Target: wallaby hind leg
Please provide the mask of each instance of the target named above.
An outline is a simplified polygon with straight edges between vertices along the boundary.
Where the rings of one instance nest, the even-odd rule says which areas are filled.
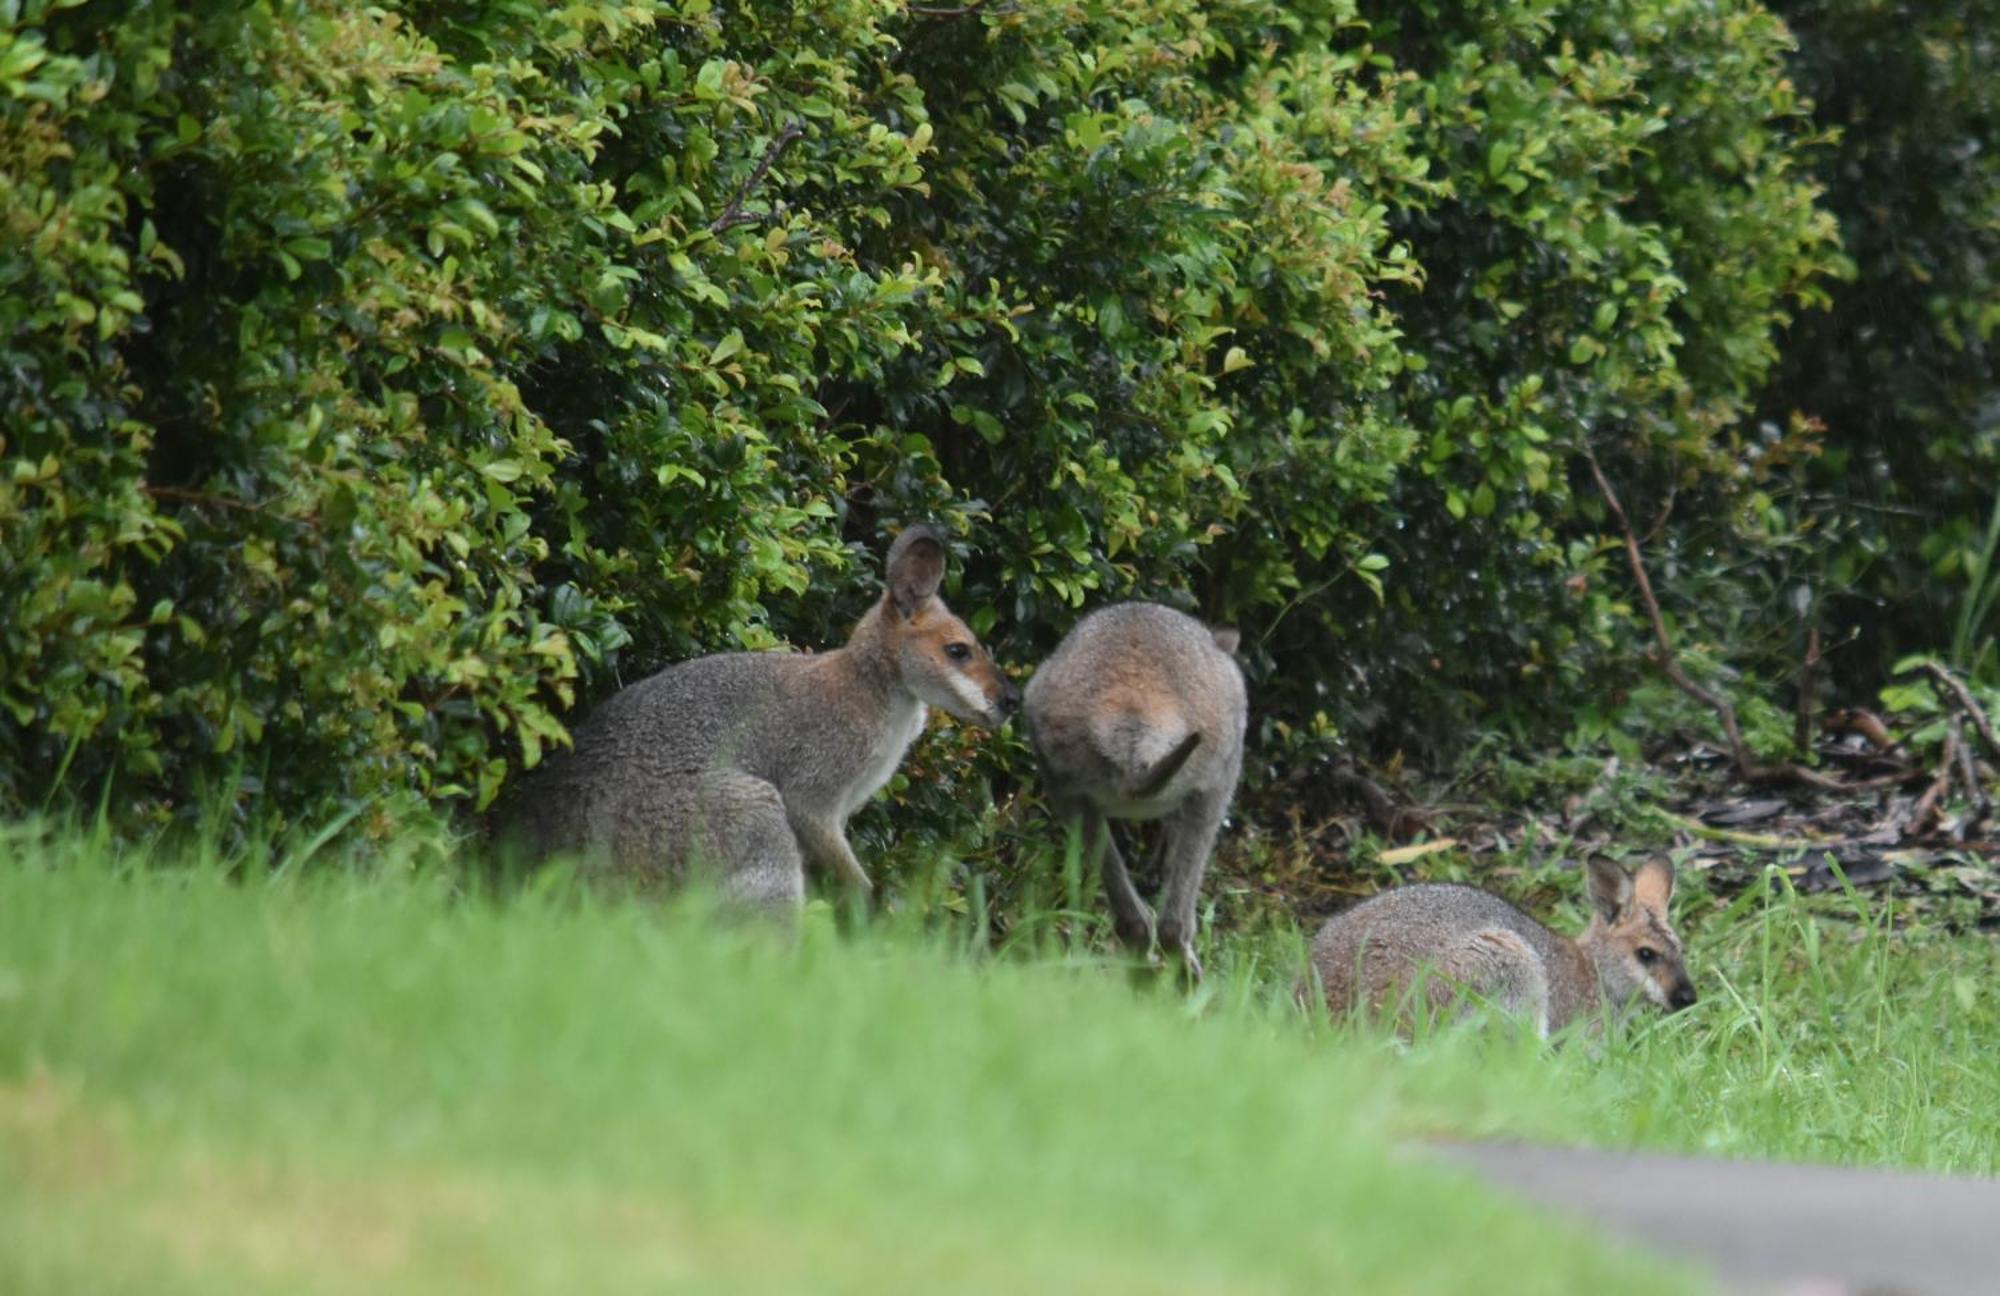
[[[1153,914],[1135,888],[1106,816],[1095,806],[1086,801],[1058,803],[1054,808],[1059,822],[1076,827],[1082,855],[1081,863],[1086,870],[1094,865],[1100,870],[1103,886],[1114,921],[1114,928],[1121,942],[1143,955],[1150,951],[1153,937]]]
[[[1154,913],[1139,895],[1133,883],[1107,817],[1092,807],[1084,815],[1086,850],[1099,853],[1103,886],[1114,918],[1114,928],[1121,941],[1141,955],[1149,954],[1153,941]]]
[[[1193,794],[1165,819],[1166,880],[1158,908],[1157,936],[1163,955],[1179,957],[1189,978],[1198,982],[1204,973],[1194,947],[1196,916],[1195,910],[1205,870],[1227,808],[1229,791]]]
[[[690,874],[713,885],[720,896],[733,903],[782,911],[797,909],[804,892],[802,856],[775,785],[739,771],[714,770],[650,784],[622,808],[611,836],[613,865],[620,874],[643,886],[659,885]]]
[[[1542,961],[1522,937],[1503,927],[1487,927],[1471,932],[1440,956],[1435,966],[1433,985],[1433,1003],[1440,1007],[1457,996],[1450,992],[1454,986],[1470,991],[1509,1015],[1530,1019],[1544,1038],[1548,1035],[1549,987]],[[1466,1003],[1465,1012],[1474,1007]]]
[[[717,885],[719,893],[730,902],[791,916],[802,906],[805,891],[803,855],[778,789],[772,784],[743,774],[711,774],[704,789],[703,809],[704,840],[721,870]]]

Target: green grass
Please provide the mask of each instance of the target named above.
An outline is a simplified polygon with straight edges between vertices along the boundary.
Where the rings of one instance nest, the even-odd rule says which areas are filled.
[[[840,932],[824,906],[811,908],[796,939],[716,919],[692,904],[661,911],[577,895],[556,877],[483,896],[422,839],[361,866],[310,843],[232,859],[124,857],[79,835],[0,837],[0,1291],[1214,1290],[1498,1291],[1665,1291],[1690,1289],[1688,1277],[1502,1201],[1412,1151],[1424,1136],[1507,1137],[1992,1172],[2000,1168],[2000,955],[1992,938],[1924,935],[1856,897],[1801,901],[1777,878],[1726,907],[1689,889],[1681,920],[1705,999],[1695,1010],[1550,1051],[1509,1029],[1444,1029],[1407,1044],[1301,1013],[1288,1001],[1301,939],[1283,928],[1210,941],[1210,979],[1191,1000],[1133,980],[1115,959],[1091,955],[1089,889],[1061,871],[995,959],[963,916],[926,930],[916,905]]]
[[[99,847],[13,839],[0,870],[0,1290],[24,1292],[611,1291],[1489,1291],[1496,1271],[1525,1291],[1688,1291],[1686,1277],[1507,1203],[1399,1146],[1398,1059],[1377,1041],[1331,1048],[1295,1013],[1214,1004],[1200,1013],[1095,961],[972,963],[933,940],[871,929],[845,938],[816,910],[793,941],[684,909],[667,914],[545,890],[494,901],[457,895],[446,874],[320,868],[233,882],[218,867],[114,867]],[[1507,1099],[1553,1114],[1559,1101],[1517,1084]]]
[[[1794,893],[1781,870],[1773,869],[1730,905],[1688,903],[1680,923],[1705,1000],[1695,1008],[1615,1040],[1601,1060],[1565,1053],[1559,1068],[1593,1097],[1576,1134],[1589,1142],[1644,1145],[1682,1151],[1989,1174],[2000,1168],[2000,959],[2000,939],[1977,933],[1954,936],[1903,920],[1894,903],[1854,894],[1803,898]]]
[[[1645,1013],[1611,1036],[1550,1051],[1498,1050],[1478,1031],[1445,1029],[1397,1052],[1393,1103],[1402,1129],[1459,1134],[1493,1133],[1614,1147],[2000,1175],[2000,988],[2000,932],[1948,933],[1937,912],[1858,892],[1802,896],[1774,866],[1734,898],[1712,895],[1699,871],[1684,870],[1675,915],[1703,1001],[1672,1018]],[[1209,940],[1209,978],[1198,995],[1211,1012],[1243,1017],[1285,1000],[1304,958],[1305,933],[1282,927]],[[1514,859],[1510,888],[1535,912],[1534,897],[1568,897],[1547,920],[1561,932],[1583,927],[1579,874]],[[1029,897],[1029,907],[1060,915],[1088,907],[1090,890],[1052,861],[1046,894]],[[1343,1050],[1385,1047],[1371,1031],[1336,1025],[1325,1044]],[[1427,860],[1451,881],[1490,882],[1453,853]],[[1046,960],[1060,945],[1044,941],[1025,953]],[[1101,919],[1087,919],[1100,944],[1110,943]]]

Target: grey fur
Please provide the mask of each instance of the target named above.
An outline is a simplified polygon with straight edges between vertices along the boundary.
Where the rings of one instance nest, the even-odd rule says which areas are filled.
[[[1392,888],[1328,920],[1313,941],[1310,961],[1331,1009],[1383,1009],[1420,982],[1432,1008],[1443,1009],[1466,991],[1535,1022],[1543,1035],[1642,998],[1672,1010],[1694,1001],[1679,941],[1668,922],[1665,905],[1671,896],[1671,866],[1659,861],[1649,864],[1651,888],[1637,895],[1632,875],[1611,861],[1593,860],[1587,877],[1594,915],[1585,932],[1576,940],[1560,935],[1503,899],[1479,888],[1452,884],[1419,884]]]
[[[1117,931],[1130,946],[1148,952],[1155,940],[1196,978],[1202,970],[1194,948],[1195,908],[1205,868],[1240,775],[1248,703],[1242,673],[1231,653],[1236,632],[1212,630],[1193,618],[1155,603],[1124,603],[1100,609],[1081,620],[1036,672],[1025,692],[1025,712],[1043,770],[1051,808],[1060,818],[1079,824],[1087,862],[1099,866]],[[1111,818],[1164,820],[1165,882],[1157,918],[1137,893],[1107,822]]]
[[[534,853],[578,852],[587,866],[644,886],[672,885],[696,870],[734,900],[781,909],[796,908],[804,894],[803,869],[808,862],[864,889],[870,885],[845,836],[845,821],[888,780],[924,724],[928,703],[971,721],[999,725],[1020,697],[972,635],[936,597],[946,553],[941,536],[927,527],[911,527],[891,546],[886,594],[858,623],[844,648],[821,654],[735,653],[703,657],[670,667],[615,694],[575,730],[573,750],[554,755],[525,782],[513,823]],[[945,643],[966,645],[962,659],[945,656]]]

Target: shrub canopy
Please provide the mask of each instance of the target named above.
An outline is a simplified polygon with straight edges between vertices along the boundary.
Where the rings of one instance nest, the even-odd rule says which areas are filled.
[[[112,801],[133,822],[173,816],[209,785],[289,808],[404,789],[479,806],[561,734],[567,710],[673,658],[740,646],[827,645],[873,594],[882,536],[914,518],[942,518],[964,539],[953,600],[1023,670],[1094,601],[1158,597],[1244,627],[1266,766],[1300,767],[1347,735],[1444,743],[1501,704],[1567,717],[1617,651],[1625,609],[1595,500],[1573,484],[1586,447],[1638,485],[1730,492],[1778,331],[1842,263],[1808,172],[1813,129],[1785,73],[1786,29],[1754,3],[1642,0],[1396,5],[1172,0],[912,8],[896,2],[379,5],[272,0],[201,7],[11,0],[0,7],[0,381],[7,385],[0,460],[0,797],[17,809],[62,786]],[[933,756],[981,746],[987,775],[1023,753],[947,730]],[[937,795],[938,824],[962,823],[970,797]]]

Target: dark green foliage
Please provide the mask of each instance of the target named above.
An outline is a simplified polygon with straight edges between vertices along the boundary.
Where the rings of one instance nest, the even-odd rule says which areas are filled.
[[[1424,292],[1395,298],[1408,349],[1427,361],[1402,385],[1411,417],[1424,431],[1422,450],[1395,497],[1405,521],[1392,546],[1394,587],[1370,646],[1380,656],[1370,693],[1438,725],[1491,718],[1496,697],[1511,697],[1515,716],[1558,718],[1591,690],[1608,650],[1623,648],[1621,608],[1631,589],[1621,556],[1601,540],[1603,511],[1578,452],[1589,445],[1627,487],[1729,482],[1729,438],[1774,357],[1772,327],[1815,300],[1833,257],[1834,229],[1796,165],[1800,104],[1778,73],[1788,43],[1782,26],[1758,8],[1658,0],[1598,3],[1379,5],[1377,27],[1385,46],[1419,75],[1401,84],[1441,183],[1434,199],[1401,207],[1395,219],[1426,268]],[[1634,491],[1648,515],[1659,490]]]
[[[1785,362],[1766,402],[1774,423],[1799,410],[1823,422],[1822,455],[1792,475],[1798,486],[1778,503],[1818,535],[1824,564],[1807,571],[1825,599],[1828,638],[1862,634],[1863,645],[1834,659],[1854,683],[1871,690],[1902,653],[1950,648],[1968,669],[2000,630],[1990,599],[1995,582],[1982,562],[1989,520],[2000,503],[2000,105],[2000,5],[1984,0],[1945,4],[1882,3],[1877,0],[1801,0],[1777,5],[1799,40],[1794,72],[1821,125],[1839,132],[1837,147],[1820,153],[1815,166],[1857,272],[1834,290],[1831,310],[1801,317],[1784,338]],[[1982,667],[2000,683],[2000,658],[1988,646]],[[1977,623],[1960,628],[1961,613],[1984,606]]]
[[[45,796],[57,774],[138,819],[171,816],[205,782],[303,800],[409,789],[479,805],[558,733],[568,705],[694,651],[834,640],[872,594],[881,535],[915,517],[943,517],[968,541],[952,601],[1024,669],[1091,602],[1138,592],[1244,626],[1266,767],[1302,767],[1346,730],[1392,743],[1451,732],[1513,692],[1524,706],[1569,702],[1594,676],[1621,620],[1594,502],[1570,485],[1584,444],[1640,479],[1699,485],[1737,471],[1727,438],[1772,359],[1772,332],[1835,263],[1830,226],[1795,167],[1799,109],[1781,77],[1784,32],[1755,7],[1655,1],[1447,7],[1156,0],[907,10],[894,2],[350,6],[292,0],[198,7],[0,3],[0,381],[8,384],[0,482],[0,794],[14,806]],[[945,835],[976,814],[962,756],[982,747],[985,775],[1019,772],[1021,751],[950,732],[914,765]]]

